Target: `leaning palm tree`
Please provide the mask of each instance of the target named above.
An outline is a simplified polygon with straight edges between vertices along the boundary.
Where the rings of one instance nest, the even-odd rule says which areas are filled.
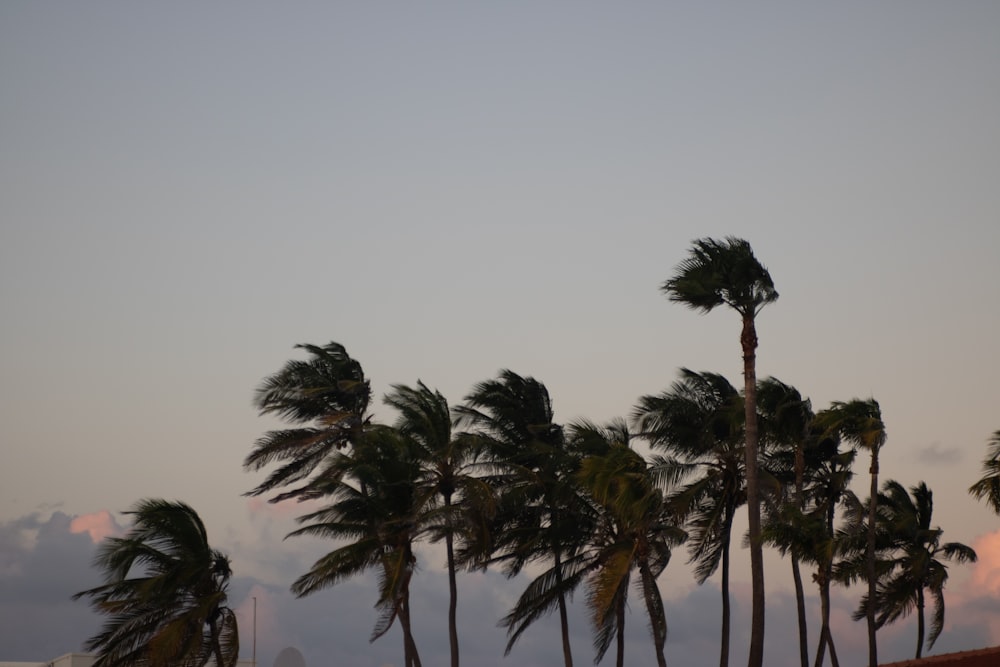
[[[689,528],[689,562],[696,564],[695,577],[701,585],[721,567],[722,614],[720,648],[720,666],[725,667],[729,660],[731,606],[729,587],[731,532],[737,509],[746,501],[746,482],[744,448],[744,419],[743,400],[738,391],[720,374],[700,373],[681,368],[681,378],[662,394],[641,397],[633,415],[637,431],[655,449],[664,450],[670,457],[655,461],[654,472],[669,483],[688,480],[672,494],[669,502],[686,521]]]
[[[480,443],[493,470],[490,480],[497,492],[497,508],[488,542],[483,548],[488,555],[483,563],[502,563],[507,576],[514,577],[531,561],[549,562],[550,567],[529,584],[511,611],[500,623],[508,630],[507,654],[525,630],[538,618],[554,610],[558,610],[565,666],[572,667],[572,655],[569,638],[567,599],[573,587],[580,582],[580,553],[588,533],[586,505],[573,478],[580,458],[568,450],[562,427],[554,422],[552,403],[546,387],[536,379],[505,370],[497,378],[477,384],[461,406],[454,408],[458,421]]]
[[[302,500],[317,497],[311,482],[324,477],[322,469],[333,453],[359,443],[370,424],[370,417],[367,413],[371,399],[371,389],[360,364],[348,355],[343,345],[332,342],[324,346],[297,345],[309,353],[309,360],[289,360],[280,371],[266,378],[257,389],[254,402],[261,415],[274,415],[299,426],[295,428],[269,431],[258,440],[243,464],[246,470],[258,471],[275,463],[281,464],[247,495],[258,496],[289,486],[293,487],[272,497],[271,503],[291,498]]]
[[[892,550],[886,562],[886,568],[880,578],[874,605],[868,596],[863,596],[860,607],[853,617],[857,620],[866,616],[871,608],[876,612],[878,628],[894,622],[916,610],[918,623],[915,659],[920,659],[924,645],[930,650],[943,630],[945,617],[944,588],[948,578],[947,566],[943,561],[948,560],[960,563],[977,561],[977,554],[972,548],[957,542],[941,543],[942,528],[931,526],[933,507],[933,494],[923,481],[908,491],[898,482],[890,480],[884,484],[879,504],[882,508],[879,515]],[[925,612],[927,593],[931,597],[933,604],[930,633],[926,635]]]
[[[868,508],[866,558],[866,574],[868,586],[868,598],[875,599],[877,586],[877,547],[876,543],[878,491],[879,454],[886,441],[886,433],[878,402],[874,398],[864,399],[854,399],[848,402],[834,402],[828,409],[817,415],[817,421],[829,434],[839,436],[856,448],[867,450],[871,455],[870,476],[870,492]],[[878,627],[874,607],[868,607],[866,617],[868,632],[869,656],[869,667],[878,666],[876,634]]]
[[[202,667],[213,659],[218,667],[234,667],[238,659],[239,645],[236,615],[227,605],[227,589],[231,571],[229,557],[209,546],[204,524],[195,511],[187,504],[159,499],[143,499],[126,513],[136,517],[133,525],[124,538],[107,538],[98,549],[94,564],[104,572],[105,584],[76,594],[73,598],[89,597],[92,608],[109,617],[101,631],[86,642],[85,649],[97,653],[96,667],[161,666]]]
[[[985,499],[990,507],[995,513],[1000,514],[1000,430],[996,430],[991,437],[987,456],[983,460],[982,469],[983,477],[969,488],[969,493],[979,500]]]
[[[420,466],[411,440],[390,427],[372,428],[362,445],[336,454],[329,463],[329,474],[315,490],[329,503],[317,511],[298,517],[297,521],[303,525],[288,536],[310,535],[341,541],[338,547],[315,562],[313,566],[293,583],[291,590],[298,597],[309,595],[374,568],[379,576],[378,619],[369,641],[374,641],[386,633],[398,618],[403,634],[405,667],[420,667],[420,661],[412,631],[410,611],[410,581],[417,565],[413,546],[423,527],[424,499],[419,492]]]
[[[593,541],[587,600],[597,632],[595,643],[597,650],[596,663],[601,660],[610,646],[613,635],[617,640],[616,666],[624,666],[624,628],[627,596],[632,570],[639,572],[638,588],[645,602],[657,663],[661,667],[666,667],[664,648],[667,632],[667,622],[661,594],[656,581],[669,562],[672,548],[683,542],[687,535],[677,524],[677,517],[671,513],[645,459],[630,447],[628,428],[622,420],[615,420],[605,428],[583,421],[570,426],[570,438],[580,450],[590,452],[582,461],[577,477],[598,508],[598,519]]]
[[[672,301],[684,304],[695,310],[707,313],[724,304],[737,311],[742,321],[741,343],[743,356],[745,408],[745,458],[752,587],[752,617],[748,667],[762,667],[763,661],[765,612],[763,557],[761,535],[760,495],[758,485],[758,447],[756,385],[756,350],[758,343],[755,325],[756,317],[764,306],[777,300],[778,294],[768,271],[756,258],[749,243],[743,239],[728,237],[723,240],[707,238],[694,241],[688,258],[677,267],[675,275],[662,285],[662,289]]]
[[[394,428],[412,440],[422,470],[419,485],[424,492],[440,496],[443,505],[430,519],[429,531],[433,540],[443,539],[445,543],[449,586],[448,625],[452,667],[459,666],[459,646],[457,628],[457,600],[456,561],[454,544],[456,535],[462,533],[465,523],[460,513],[470,505],[479,510],[492,503],[492,494],[486,482],[473,474],[476,440],[453,433],[450,408],[444,396],[418,381],[417,386],[393,385],[393,391],[384,398],[384,402],[398,411],[399,415]],[[456,494],[460,501],[460,505],[455,505]]]
[[[793,460],[792,465],[793,504],[801,514],[805,509],[804,485],[805,481],[805,450],[810,428],[814,416],[809,398],[803,398],[797,389],[771,376],[758,383],[758,407],[760,412],[762,437],[777,456],[791,452]],[[799,565],[799,556],[796,549],[790,547],[789,551],[796,599],[801,667],[808,667],[808,643],[804,588]]]

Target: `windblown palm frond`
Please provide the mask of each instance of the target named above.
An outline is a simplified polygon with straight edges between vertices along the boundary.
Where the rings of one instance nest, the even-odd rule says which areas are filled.
[[[323,495],[312,484],[315,474],[335,451],[360,444],[370,419],[367,413],[371,399],[371,388],[359,363],[350,357],[342,345],[332,342],[324,346],[304,345],[295,346],[308,352],[310,360],[290,360],[280,371],[266,378],[257,389],[254,402],[261,415],[275,415],[290,423],[303,425],[297,428],[273,430],[258,439],[243,465],[246,470],[259,471],[277,462],[278,467],[270,472],[266,479],[246,495],[257,496],[291,485],[300,485],[273,496],[271,503],[293,498],[303,500]]]
[[[181,667],[203,667],[211,658],[221,667],[233,667],[238,659],[238,633],[235,614],[226,606],[228,581],[232,574],[228,557],[209,546],[204,524],[195,511],[187,504],[157,499],[143,499],[126,513],[135,517],[133,526],[124,538],[109,537],[100,545],[94,564],[104,572],[105,584],[76,594],[73,599],[88,597],[95,610],[109,617],[101,631],[85,644],[86,650],[97,653],[96,667],[110,667],[174,665]]]

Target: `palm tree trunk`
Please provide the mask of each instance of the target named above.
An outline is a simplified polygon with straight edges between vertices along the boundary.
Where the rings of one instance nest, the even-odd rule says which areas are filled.
[[[831,667],[839,667],[839,660],[835,648],[832,636],[832,632],[828,626],[827,635],[827,641],[828,647],[830,651],[831,663]]]
[[[568,623],[568,614],[565,596],[562,590],[561,553],[557,547],[554,551],[554,566],[556,581],[556,586],[559,591],[558,600],[558,604],[564,659],[565,667],[572,667],[573,665],[569,636]]]
[[[800,659],[800,663],[801,667],[808,667],[808,656],[806,614],[803,585],[798,558],[793,553],[791,559],[792,573],[796,598],[799,637]]]
[[[451,667],[459,667],[459,647],[457,629],[457,592],[456,571],[452,527],[451,504],[451,494],[445,494],[444,503],[446,510],[446,519],[448,523],[448,527],[445,538],[449,587],[449,606],[448,615],[449,639],[451,654]]]
[[[616,651],[616,663],[617,667],[624,667],[625,641],[626,597],[622,594],[617,603],[616,616],[617,620],[616,637],[617,642]]]
[[[797,614],[799,635],[800,659],[800,667],[808,667],[808,641],[807,622],[804,595],[804,589],[801,575],[799,559],[793,551],[791,555],[792,571],[796,597]],[[802,443],[797,443],[795,450],[795,499],[798,510],[802,512],[804,508],[803,488],[804,482],[804,452]]]
[[[868,584],[868,604],[866,614],[868,633],[869,655],[869,667],[877,667],[878,663],[877,654],[876,631],[876,605],[877,593],[876,570],[876,531],[877,509],[878,479],[879,466],[878,457],[878,446],[873,446],[870,473],[871,477],[870,496],[868,514],[868,528],[866,558],[866,564]]]
[[[650,606],[647,597],[647,610],[649,614],[650,626],[652,631],[657,662],[658,667],[667,667],[664,652],[664,648],[666,639],[665,624],[661,628],[661,624],[652,616],[656,613]],[[639,569],[643,582],[643,587],[644,591],[653,591],[656,596],[660,596],[658,588],[647,561],[643,559],[639,563]],[[662,613],[662,603],[658,602],[660,610]],[[655,598],[660,601],[659,597]]]
[[[757,423],[755,351],[758,344],[753,313],[745,313],[743,317],[743,327],[741,335],[743,354],[745,386],[745,431],[746,443],[745,454],[746,464],[752,594],[751,637],[747,667],[763,667],[765,611],[765,600],[759,488],[758,483],[758,427]]]
[[[731,528],[735,509],[727,506],[726,511],[722,550],[721,579],[722,614],[720,648],[720,667],[728,667],[731,629],[731,605],[729,588],[730,570],[730,557]]]
[[[830,568],[823,565],[820,577],[821,617],[821,629],[814,667],[823,667],[826,649],[829,648],[832,667],[840,667],[834,644],[830,624],[830,582],[829,578]]]
[[[829,622],[830,611],[829,590],[829,586],[827,582],[827,573],[825,565],[821,565],[818,574],[821,604],[821,627],[814,667],[822,667],[824,662],[827,639],[830,633]]]
[[[408,583],[404,590],[398,613],[404,637],[404,662],[407,667],[422,667],[418,653],[412,633],[410,618],[409,598]]]
[[[923,588],[917,589],[917,604],[918,626],[917,645],[915,659],[920,659],[922,655],[922,648],[924,643],[925,627],[924,607],[925,607]]]

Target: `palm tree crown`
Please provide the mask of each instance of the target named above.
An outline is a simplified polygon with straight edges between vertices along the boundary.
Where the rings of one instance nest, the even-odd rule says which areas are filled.
[[[101,631],[85,644],[86,649],[97,653],[96,667],[126,667],[134,665],[153,667],[202,667],[213,657],[218,667],[234,667],[238,659],[239,646],[236,614],[226,605],[228,580],[232,576],[228,556],[209,546],[205,526],[195,511],[187,504],[159,499],[140,500],[128,513],[136,518],[133,526],[124,538],[111,537],[102,542],[94,564],[104,572],[105,584],[76,594],[73,598],[89,597],[95,610],[109,617]]]
[[[995,513],[1000,514],[1000,429],[991,436],[987,457],[983,460],[982,469],[983,477],[969,488],[969,493],[979,500],[985,499],[990,507]]]
[[[277,462],[281,465],[247,495],[256,496],[294,484],[301,485],[272,497],[272,502],[293,498],[302,500],[317,497],[309,479],[321,469],[331,453],[359,443],[370,421],[367,411],[371,400],[371,390],[360,364],[349,356],[342,345],[332,342],[324,346],[297,345],[312,356],[307,360],[291,360],[278,372],[266,378],[257,389],[255,403],[261,414],[277,415],[290,423],[304,425],[297,428],[269,431],[256,442],[253,450],[244,461],[244,469],[257,471]]]
[[[701,312],[709,312],[718,306],[727,305],[745,316],[755,316],[764,306],[777,300],[778,294],[768,271],[756,258],[749,243],[745,240],[733,237],[728,237],[722,240],[707,238],[694,241],[688,258],[679,264],[673,277],[666,281],[662,287],[671,301],[681,303]]]

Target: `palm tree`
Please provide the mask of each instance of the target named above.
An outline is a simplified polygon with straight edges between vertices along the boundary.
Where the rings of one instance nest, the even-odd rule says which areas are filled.
[[[869,451],[871,456],[870,477],[870,492],[868,508],[866,559],[866,570],[869,599],[875,599],[877,584],[877,547],[876,542],[879,462],[879,451],[886,441],[886,433],[878,402],[873,397],[865,400],[855,399],[848,402],[834,402],[829,409],[819,415],[817,421],[826,428],[828,433],[836,434],[857,448]],[[876,637],[877,625],[874,607],[868,607],[866,616],[868,631],[869,667],[878,666]]]
[[[291,590],[298,597],[309,595],[373,568],[379,573],[378,620],[369,641],[374,641],[386,633],[398,617],[403,632],[404,658],[407,667],[419,667],[421,663],[413,637],[410,612],[409,585],[417,563],[413,546],[422,529],[423,511],[418,485],[421,472],[413,444],[407,437],[388,427],[375,427],[369,432],[362,445],[337,453],[329,463],[329,473],[316,488],[316,493],[330,500],[329,504],[296,520],[304,526],[292,532],[288,536],[308,535],[345,541],[342,545],[316,561],[310,569],[293,583]]]
[[[594,571],[588,578],[588,602],[598,634],[594,644],[597,649],[596,663],[602,659],[614,636],[617,640],[616,666],[624,667],[624,628],[628,589],[632,570],[639,571],[639,586],[647,611],[658,666],[667,667],[664,653],[667,625],[662,599],[656,580],[669,563],[672,547],[681,543],[687,536],[670,513],[662,493],[656,486],[647,462],[629,446],[630,437],[626,424],[619,419],[602,428],[583,420],[570,427],[570,439],[580,451],[592,452],[583,459],[577,477],[599,508],[591,567]]]
[[[258,471],[276,462],[282,464],[247,495],[256,496],[295,484],[301,485],[271,497],[270,503],[292,498],[303,500],[317,497],[311,482],[323,478],[322,468],[333,452],[358,444],[370,422],[367,412],[371,399],[371,389],[360,364],[349,356],[342,345],[332,342],[322,347],[308,344],[295,346],[310,353],[310,360],[289,360],[280,371],[266,378],[257,389],[254,402],[261,415],[276,415],[291,423],[305,425],[297,428],[269,431],[259,439],[243,464],[246,470]]]
[[[931,528],[933,494],[923,481],[908,491],[898,482],[890,480],[885,483],[879,503],[881,510],[879,515],[891,545],[891,553],[879,581],[876,597],[863,596],[859,610],[853,615],[856,620],[865,617],[873,608],[877,615],[876,622],[879,628],[906,616],[916,609],[918,626],[915,658],[920,660],[925,640],[925,615],[926,593],[930,594],[933,604],[930,632],[926,637],[926,647],[930,650],[943,629],[945,614],[943,590],[948,578],[947,566],[942,560],[948,560],[960,563],[977,561],[977,554],[972,548],[957,542],[940,543],[943,530],[939,527]]]
[[[689,545],[690,562],[696,563],[695,576],[700,585],[721,568],[722,622],[720,646],[720,666],[728,666],[731,616],[729,586],[731,533],[736,511],[746,500],[745,458],[743,452],[745,416],[742,399],[737,390],[721,375],[680,369],[681,378],[667,391],[659,395],[641,397],[633,415],[637,430],[654,448],[666,450],[673,458],[659,460],[655,465],[656,474],[669,476],[671,482],[697,472],[695,479],[685,484],[671,497],[670,502],[687,521],[690,531]]]
[[[969,488],[969,493],[979,500],[985,499],[992,510],[1000,515],[1000,430],[996,430],[990,440],[988,453],[983,462],[982,467],[983,477]]]
[[[96,667],[126,667],[132,665],[202,667],[213,659],[218,667],[234,667],[238,661],[239,645],[236,615],[227,605],[227,586],[232,573],[228,556],[209,546],[204,524],[195,511],[187,504],[159,499],[142,499],[128,513],[136,518],[125,538],[107,538],[98,550],[94,565],[104,571],[104,584],[73,595],[74,600],[87,596],[93,609],[110,617],[99,633],[87,641],[85,649],[97,653]]]
[[[563,428],[554,422],[551,400],[545,385],[531,377],[524,377],[505,369],[498,377],[478,384],[455,411],[460,425],[472,429],[472,434],[482,445],[495,472],[491,480],[499,496],[488,551],[494,556],[487,562],[503,562],[507,576],[514,577],[531,561],[544,560],[551,564],[549,569],[530,583],[501,624],[508,629],[507,654],[520,636],[535,620],[557,608],[559,615],[565,667],[572,667],[566,597],[580,580],[581,561],[579,557],[584,537],[589,534],[583,500],[573,478],[580,459],[567,451]]]
[[[758,392],[758,407],[761,418],[761,429],[764,439],[776,450],[791,451],[793,456],[794,490],[793,503],[800,513],[805,509],[804,485],[805,469],[805,448],[810,426],[814,416],[809,399],[803,399],[799,391],[775,378],[769,377],[759,383]],[[808,667],[808,641],[804,589],[799,564],[799,556],[796,549],[789,549],[796,599],[801,667]]]
[[[752,587],[752,618],[748,667],[762,667],[763,660],[765,611],[763,557],[761,538],[760,496],[758,486],[758,443],[756,387],[756,350],[758,343],[755,325],[756,316],[764,306],[777,300],[778,294],[768,271],[756,258],[748,242],[732,236],[722,240],[707,238],[694,241],[689,257],[678,266],[673,276],[661,286],[670,299],[706,313],[724,304],[739,312],[742,322],[741,345],[743,354],[745,409],[745,458]]]
[[[830,627],[831,598],[830,594],[831,584],[834,580],[834,558],[840,548],[841,533],[835,530],[835,520],[837,507],[858,502],[848,488],[853,476],[852,467],[856,454],[855,450],[840,451],[840,438],[816,433],[812,427],[803,447],[803,505],[794,502],[784,504],[770,516],[764,531],[765,541],[778,547],[780,554],[793,553],[799,560],[815,565],[816,571],[813,577],[819,590],[821,606],[821,624],[814,665],[822,667],[828,649],[832,665],[837,667],[839,663]]]
[[[459,666],[459,646],[457,628],[457,602],[456,561],[454,545],[455,535],[462,530],[463,523],[456,511],[464,508],[454,505],[456,493],[466,501],[477,500],[480,506],[492,500],[488,485],[470,473],[469,467],[475,454],[473,439],[453,434],[451,412],[444,396],[418,381],[416,388],[403,385],[393,385],[393,391],[384,398],[384,402],[400,412],[395,428],[415,443],[422,470],[420,487],[440,497],[442,502],[441,512],[434,517],[430,529],[434,539],[445,539],[449,587],[448,625],[452,667]]]

